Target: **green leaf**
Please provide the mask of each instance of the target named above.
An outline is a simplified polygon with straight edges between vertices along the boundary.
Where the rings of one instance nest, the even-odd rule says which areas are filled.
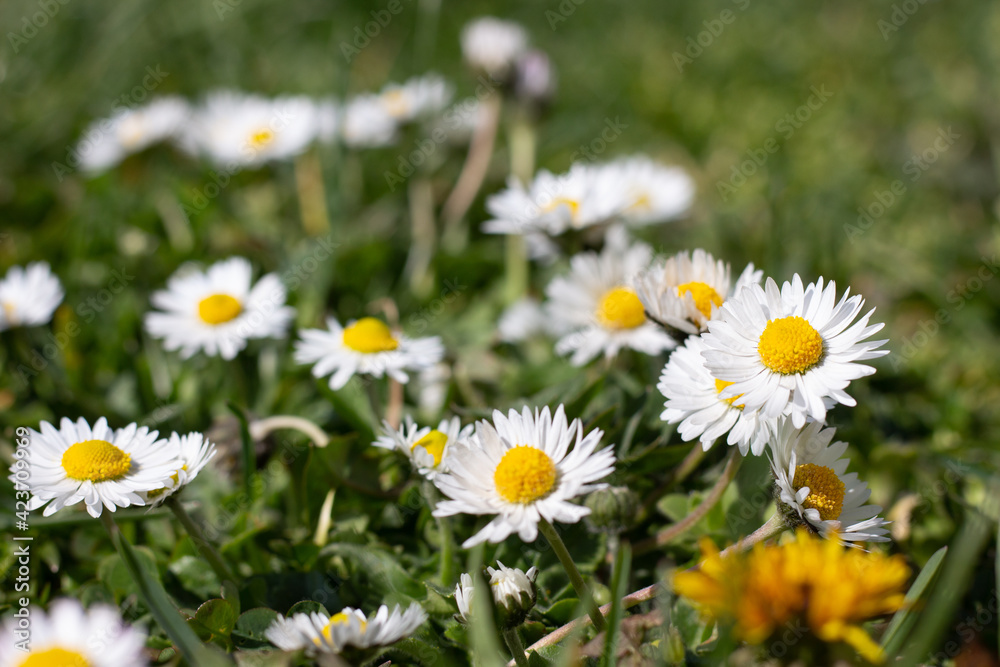
[[[626,589],[631,568],[631,549],[629,544],[626,542],[621,544],[616,556],[612,578],[612,607],[608,617],[604,651],[602,663],[608,665],[614,665],[618,650],[618,631],[622,615],[621,600],[627,593]]]
[[[233,608],[235,614],[239,616],[241,610],[240,607],[240,600],[239,591],[235,583],[236,582],[226,581],[222,583],[221,592],[221,597],[229,603]]]
[[[207,567],[201,558],[191,555],[185,555],[170,564],[168,568],[180,581],[184,589],[202,598],[209,598],[219,590],[219,583],[217,577],[211,568]]]
[[[555,603],[545,612],[545,616],[558,625],[562,625],[576,618],[579,613],[584,613],[579,600],[576,598],[568,598]]]
[[[263,607],[248,610],[240,615],[235,624],[231,636],[236,646],[240,648],[253,648],[266,645],[269,643],[264,634],[268,628],[280,615],[277,611]]]
[[[934,579],[948,550],[946,546],[941,548],[931,556],[906,594],[903,606],[894,616],[882,637],[881,646],[887,655],[894,655],[900,650],[915,624],[920,610],[917,605]]]
[[[113,554],[103,560],[98,567],[97,578],[118,598],[140,592],[138,587],[121,555]],[[145,547],[134,547],[135,557],[144,569],[153,578],[159,583],[160,578],[153,552]]]
[[[419,599],[423,596],[425,588],[413,578],[399,563],[394,556],[382,550],[368,546],[341,543],[331,544],[324,548],[324,554],[339,556],[355,566],[355,574],[365,577],[375,591],[384,597],[392,593],[401,593],[408,598]]]
[[[329,612],[324,605],[318,602],[310,600],[304,600],[297,603],[291,607],[286,615],[288,618],[296,614],[309,614],[315,612],[328,616],[330,615]]]
[[[213,599],[202,604],[197,611],[193,619],[216,636],[228,638],[234,627],[238,616],[233,606],[229,601],[221,599]]]

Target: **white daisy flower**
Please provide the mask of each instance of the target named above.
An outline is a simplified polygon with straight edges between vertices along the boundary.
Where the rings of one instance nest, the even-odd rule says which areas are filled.
[[[85,132],[76,150],[82,170],[93,172],[103,171],[118,164],[129,155],[138,152],[155,143],[173,138],[183,127],[190,117],[190,108],[186,101],[178,97],[165,97],[151,101],[145,106],[123,109],[110,118],[102,119],[91,124]]]
[[[146,313],[145,326],[150,335],[163,340],[166,350],[180,350],[182,358],[188,358],[200,350],[210,356],[219,356],[230,361],[252,339],[283,337],[295,311],[285,305],[286,290],[276,274],[266,274],[253,285],[251,263],[243,258],[235,257],[212,264],[204,273],[184,266],[168,280],[167,290],[155,292],[151,298],[152,305],[162,310]]]
[[[242,167],[256,167],[270,161],[287,159],[304,152],[311,142],[317,138],[319,126],[316,104],[308,97],[288,97],[269,99],[262,96],[226,91],[211,94],[201,107],[194,112],[189,130],[181,139],[181,145],[191,153],[206,155],[216,164],[235,171]]]
[[[379,95],[371,94],[364,94],[349,100],[344,107],[340,128],[341,136],[346,146],[353,148],[375,148],[393,144],[397,138],[398,123]]]
[[[300,331],[300,340],[296,342],[294,357],[298,364],[313,364],[312,373],[314,377],[323,377],[332,373],[329,383],[330,389],[339,390],[356,374],[366,374],[379,378],[386,374],[401,383],[409,382],[408,370],[418,371],[431,367],[444,357],[444,349],[439,337],[412,338],[392,332],[386,324],[372,316],[351,322],[345,328],[333,317],[326,319],[329,330],[311,329]]]
[[[780,495],[779,506],[785,517],[796,523],[806,522],[811,528],[826,538],[834,531],[842,542],[889,541],[886,521],[878,516],[882,508],[876,505],[865,505],[871,493],[866,484],[859,480],[856,473],[845,473],[850,459],[842,458],[847,448],[846,442],[831,442],[836,429],[823,427],[820,422],[811,422],[803,428],[795,428],[790,419],[781,418],[776,424],[771,445],[772,469]]]
[[[48,612],[34,606],[29,608],[31,630],[25,629],[18,618],[8,615],[0,629],[4,639],[0,644],[0,667],[144,667],[149,664],[145,650],[146,636],[142,631],[124,623],[118,609],[110,605],[98,604],[85,609],[79,601],[69,598],[61,598],[51,602]]]
[[[684,346],[673,351],[661,375],[657,388],[667,398],[661,418],[671,424],[679,424],[678,431],[685,442],[698,438],[704,450],[708,451],[715,441],[728,432],[727,444],[737,446],[744,456],[750,450],[755,455],[761,455],[769,439],[768,422],[759,411],[746,411],[739,398],[720,399],[720,392],[731,383],[715,379],[706,368],[702,352],[706,349],[704,341],[698,337],[689,337]]]
[[[265,636],[272,644],[285,651],[305,650],[311,657],[323,654],[340,654],[346,647],[370,648],[390,645],[411,634],[427,620],[427,614],[417,603],[413,603],[404,611],[397,605],[391,610],[383,604],[373,616],[367,617],[359,610],[347,607],[332,616],[314,612],[307,614],[296,614],[289,618],[278,617],[265,632]]]
[[[694,181],[688,173],[680,167],[664,165],[642,155],[622,159],[597,167],[598,173],[594,178],[606,188],[611,188],[620,193],[623,202],[618,216],[629,225],[642,225],[670,220],[682,216],[690,209],[695,193]]]
[[[442,77],[434,72],[420,77],[414,77],[401,84],[391,83],[385,86],[377,96],[390,116],[400,123],[414,120],[443,111],[453,97],[453,87]]]
[[[511,410],[507,416],[494,410],[493,425],[484,420],[477,423],[474,435],[456,445],[449,459],[450,472],[436,475],[434,483],[450,500],[441,501],[433,511],[434,516],[449,516],[458,514],[497,515],[489,524],[462,545],[467,548],[486,541],[497,543],[516,532],[525,543],[537,538],[537,525],[540,519],[573,524],[591,512],[588,508],[569,502],[573,498],[607,486],[597,482],[614,472],[615,455],[611,445],[595,453],[604,432],[597,428],[584,437],[582,423],[576,419],[568,423],[561,404],[552,416],[547,406],[533,412],[526,406],[521,413]]]
[[[463,428],[458,417],[441,420],[436,428],[417,426],[408,414],[398,429],[392,428],[388,423],[384,423],[385,434],[377,438],[373,445],[387,449],[397,449],[407,455],[413,465],[423,477],[432,480],[437,473],[447,471],[450,454],[456,443],[469,437],[473,431],[473,425],[468,425]]]
[[[759,284],[763,272],[755,269],[751,262],[733,284],[731,278],[731,268],[729,264],[714,258],[702,249],[697,249],[690,253],[685,251],[656,264],[649,270],[637,275],[633,285],[648,314],[659,322],[689,334],[697,334],[705,331],[709,320],[716,315],[718,307],[748,284]]]
[[[486,567],[490,578],[489,582],[494,604],[502,606],[506,612],[527,612],[535,603],[537,594],[534,583],[538,573],[537,567],[532,567],[526,572],[516,568],[510,568],[497,561],[498,568]],[[458,606],[460,619],[466,623],[470,623],[474,590],[474,582],[470,574],[464,572],[460,578],[460,583],[456,586],[455,597]]]
[[[524,297],[506,308],[500,317],[497,327],[499,338],[502,342],[514,343],[522,341],[542,333],[547,333],[550,329],[549,320],[542,305],[538,300],[531,297]]]
[[[522,26],[514,22],[502,20],[494,17],[481,17],[465,25],[461,34],[461,46],[464,59],[470,66],[502,79],[508,74],[518,58],[525,52],[528,46],[528,34]]]
[[[54,312],[64,298],[63,289],[57,277],[52,274],[49,264],[44,262],[33,262],[24,268],[17,266],[12,267],[0,282],[0,331],[21,326],[35,326],[45,324],[50,321]]]
[[[874,309],[855,320],[865,303],[860,295],[849,297],[849,291],[836,303],[836,284],[831,281],[824,287],[823,278],[804,287],[799,275],[779,289],[773,279],[768,278],[765,289],[752,283],[724,303],[716,317],[710,320],[704,339],[708,348],[704,353],[708,370],[715,378],[734,383],[723,390],[722,399],[740,395],[746,410],[762,410],[767,418],[789,415],[799,429],[808,418],[821,422],[825,421],[827,408],[824,399],[851,406],[857,403],[844,390],[851,381],[875,372],[874,368],[857,362],[877,358],[889,352],[879,349],[887,340],[864,341],[884,327],[883,323],[867,326]]]
[[[630,348],[652,356],[675,346],[676,342],[657,325],[646,318],[643,304],[630,286],[634,274],[646,270],[652,260],[652,249],[640,242],[630,243],[623,229],[615,228],[609,231],[602,253],[582,253],[572,257],[570,275],[553,279],[546,289],[548,300],[546,305],[552,324],[568,331],[556,344],[558,354],[572,353],[571,364],[582,365],[601,354],[608,358],[613,357],[623,348]]]
[[[161,481],[161,487],[141,494],[148,505],[158,505],[195,479],[200,471],[217,453],[216,446],[205,438],[201,433],[192,432],[182,436],[174,431],[162,446],[168,449],[180,458],[182,465],[169,476]]]
[[[99,517],[105,507],[113,513],[118,508],[145,504],[142,494],[160,487],[183,464],[177,453],[164,445],[165,441],[157,439],[159,433],[133,423],[122,429],[112,430],[103,416],[91,428],[82,417],[75,423],[66,418],[61,419],[59,430],[47,422],[41,422],[40,432],[29,429],[27,468],[19,470],[15,461],[10,478],[26,485],[32,494],[27,509],[34,510],[44,506],[43,516],[49,516],[64,507],[84,501],[91,516]],[[22,477],[26,469],[28,476],[27,482]]]

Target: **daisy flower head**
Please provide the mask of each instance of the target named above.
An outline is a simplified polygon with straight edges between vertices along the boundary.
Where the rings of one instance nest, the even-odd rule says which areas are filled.
[[[173,138],[190,118],[189,104],[182,98],[171,96],[153,100],[147,105],[123,109],[110,118],[95,121],[86,130],[77,148],[82,170],[90,172],[101,172],[118,164],[129,155],[138,152],[155,143]]]
[[[12,267],[0,282],[0,331],[21,326],[35,326],[44,324],[50,321],[54,312],[64,298],[64,291],[58,278],[52,274],[49,264],[44,262],[34,262],[23,268],[19,266]]]
[[[411,634],[427,620],[427,614],[417,603],[413,603],[403,611],[398,605],[391,610],[383,604],[374,615],[367,617],[359,610],[347,607],[332,616],[317,612],[294,614],[291,618],[278,617],[265,632],[265,636],[272,644],[285,651],[305,650],[311,656],[326,654],[341,654],[347,647],[370,648],[390,645]]]
[[[195,479],[198,474],[217,453],[217,447],[200,433],[192,432],[182,436],[174,431],[162,446],[179,456],[182,465],[169,476],[161,481],[162,487],[141,494],[148,505],[157,506]]]
[[[772,470],[779,495],[779,508],[786,520],[798,525],[804,524],[824,537],[836,536],[845,543],[888,541],[887,522],[878,516],[882,508],[876,505],[866,504],[871,494],[865,482],[860,481],[856,473],[846,473],[850,459],[843,457],[848,445],[843,441],[832,442],[835,432],[834,428],[824,428],[820,422],[811,422],[801,429],[795,428],[790,419],[782,418],[776,422],[771,443]]]
[[[537,597],[535,583],[538,573],[537,567],[532,567],[526,572],[516,568],[510,568],[497,561],[497,568],[487,567],[486,572],[489,576],[489,583],[495,610],[501,616],[500,623],[501,627],[515,627],[523,622],[526,614],[535,604]],[[470,574],[463,572],[455,591],[455,598],[459,610],[458,619],[467,624],[471,622],[474,587],[474,582]]]
[[[519,57],[527,50],[529,41],[527,32],[520,24],[491,17],[481,17],[465,25],[461,34],[461,47],[464,59],[474,69],[483,71],[492,77],[503,80],[508,76]]]
[[[387,449],[397,449],[405,454],[420,474],[428,479],[433,479],[435,475],[448,470],[449,456],[456,443],[469,437],[473,431],[473,425],[462,426],[458,417],[441,420],[436,428],[418,426],[408,414],[399,428],[392,428],[388,423],[384,423],[385,433],[374,441],[375,446]]]
[[[659,322],[687,334],[697,334],[705,331],[709,320],[716,316],[718,309],[726,300],[749,284],[759,284],[763,272],[755,269],[752,263],[745,268],[734,284],[731,279],[731,266],[701,249],[697,249],[692,252],[682,251],[662,262],[656,263],[650,270],[637,275],[634,286],[647,312]]]
[[[51,603],[47,612],[37,607],[30,607],[31,623],[29,649],[25,652],[14,640],[25,632],[12,615],[6,618],[0,629],[5,639],[0,645],[0,667],[43,667],[48,665],[63,667],[144,667],[149,664],[145,650],[146,637],[143,632],[124,623],[118,609],[110,605],[98,604],[86,609],[74,598],[59,598]]]
[[[858,363],[886,355],[888,350],[878,350],[887,340],[866,340],[884,327],[882,323],[867,325],[874,309],[859,317],[865,301],[860,295],[849,296],[849,291],[837,302],[835,282],[824,283],[823,278],[804,287],[797,273],[791,282],[787,282],[779,289],[773,279],[768,279],[764,288],[752,283],[723,304],[717,316],[711,319],[704,337],[708,348],[704,353],[707,368],[714,377],[733,384],[723,390],[722,398],[740,396],[746,410],[763,410],[767,417],[790,416],[796,427],[802,427],[808,418],[821,422],[826,421],[826,398],[851,407],[857,402],[844,391],[850,381],[875,373],[874,367]]]
[[[399,123],[404,123],[443,111],[450,102],[454,92],[452,87],[440,74],[430,73],[423,76],[412,78],[401,84],[393,83],[386,85],[377,96],[388,114]]]
[[[519,413],[512,409],[506,417],[499,411],[494,411],[492,424],[485,420],[477,423],[475,434],[455,446],[449,461],[450,471],[435,476],[434,483],[448,499],[439,503],[432,514],[439,517],[465,514],[497,516],[478,533],[465,541],[462,547],[467,548],[486,541],[497,543],[516,532],[525,543],[536,540],[539,520],[575,523],[591,512],[588,508],[569,502],[574,498],[606,486],[598,481],[613,473],[615,458],[612,446],[596,451],[604,432],[597,428],[584,436],[582,423],[578,419],[568,422],[561,404],[553,415],[547,407],[533,411],[526,407]]]
[[[688,173],[680,167],[664,165],[645,156],[635,156],[621,159],[597,167],[597,180],[605,188],[611,188],[620,193],[621,203],[618,215],[627,225],[643,225],[676,219],[688,212],[694,199],[695,189],[694,181]]]
[[[364,374],[380,378],[386,375],[403,384],[409,381],[408,371],[421,371],[441,361],[444,355],[444,349],[439,337],[410,338],[400,333],[394,332],[378,318],[366,317],[349,322],[345,328],[333,317],[327,319],[328,330],[308,329],[300,332],[301,339],[296,342],[294,356],[296,363],[313,364],[312,373],[315,378],[332,374],[329,381],[330,388],[336,390],[343,388],[354,374]]]
[[[204,272],[184,266],[168,280],[167,289],[155,292],[151,298],[152,305],[160,310],[150,312],[145,315],[145,328],[151,336],[162,340],[166,350],[180,350],[181,357],[187,359],[199,351],[228,360],[245,348],[249,339],[282,338],[295,313],[294,309],[285,305],[287,291],[276,274],[267,274],[252,285],[252,266],[246,258],[234,257],[215,263]]]
[[[40,432],[28,429],[29,446],[27,459],[12,464],[10,479],[27,487],[32,494],[27,509],[34,510],[44,506],[43,516],[49,516],[64,507],[84,501],[91,516],[99,517],[105,507],[111,512],[133,505],[146,505],[143,494],[161,486],[183,463],[178,454],[158,439],[158,432],[133,424],[116,430],[109,427],[103,416],[92,427],[82,418],[75,422],[63,417],[59,429],[44,421],[40,424]]]
[[[614,357],[622,348],[630,348],[645,354],[654,355],[675,346],[675,341],[658,326],[646,317],[644,307],[637,294],[630,286],[634,275],[648,268],[652,258],[652,248],[640,242],[631,242],[622,228],[612,228],[608,233],[605,246],[601,253],[587,252],[573,256],[569,275],[554,278],[546,289],[548,314],[553,323],[567,332],[556,344],[558,354],[572,354],[571,361],[574,365],[583,365],[603,353],[606,358]]]
[[[759,411],[746,411],[739,398],[721,398],[720,393],[729,383],[714,378],[706,368],[702,353],[706,348],[702,338],[692,336],[687,339],[684,346],[675,350],[663,370],[657,388],[667,400],[661,419],[671,424],[679,424],[678,431],[685,442],[698,439],[706,452],[716,440],[727,434],[726,443],[739,447],[741,454],[746,455],[750,450],[755,455],[762,455],[770,436],[769,423]]]
[[[351,148],[374,148],[387,146],[393,144],[397,138],[398,122],[380,96],[373,94],[363,94],[349,100],[344,107],[340,127],[341,136],[345,145]]]

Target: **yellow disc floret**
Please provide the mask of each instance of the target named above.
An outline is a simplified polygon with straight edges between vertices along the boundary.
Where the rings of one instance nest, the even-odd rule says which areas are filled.
[[[435,428],[412,445],[411,452],[418,446],[424,448],[427,452],[433,456],[434,463],[434,467],[440,465],[445,447],[448,441],[447,435]]]
[[[825,521],[838,519],[842,511],[845,492],[845,484],[831,468],[808,463],[797,465],[792,485],[796,491],[804,487],[809,487],[809,494],[803,503],[804,507],[818,510],[821,519]]]
[[[636,328],[646,321],[643,304],[633,290],[625,287],[616,287],[607,292],[601,299],[596,315],[600,324],[606,328],[617,330]]]
[[[744,404],[734,405],[735,401],[742,397],[742,394],[738,394],[735,397],[719,399],[734,407],[742,410],[745,406]],[[721,393],[726,387],[730,386],[735,383],[716,379],[714,380],[717,393]]]
[[[108,441],[100,440],[88,440],[73,444],[63,454],[61,463],[68,477],[80,481],[100,482],[117,480],[125,476],[131,469],[131,456]]]
[[[768,321],[758,341],[758,352],[763,364],[773,371],[784,375],[802,373],[819,363],[823,356],[824,350],[823,339],[807,320],[798,316],[790,316]]]
[[[353,324],[345,328],[343,335],[343,341],[346,346],[356,351],[368,354],[395,350],[399,345],[398,341],[392,334],[388,326],[380,320],[370,317],[360,319]]]
[[[219,325],[233,320],[242,313],[243,307],[239,300],[227,294],[213,294],[201,300],[198,307],[199,317],[206,323],[212,325]]]
[[[714,288],[707,284],[702,282],[689,282],[677,286],[678,296],[682,298],[687,294],[691,294],[694,304],[698,311],[707,319],[711,317],[713,304],[716,308],[723,304],[723,299]]]
[[[349,625],[350,619],[355,615],[342,612],[332,615],[322,631],[323,636],[333,644],[332,635],[332,627],[336,625]],[[360,630],[362,634],[366,631],[367,621],[359,618]],[[320,641],[317,637],[314,641],[315,645],[320,645]]]
[[[42,651],[31,652],[25,660],[21,662],[19,667],[90,667],[91,663],[80,653],[59,648],[53,648]]]
[[[248,143],[251,148],[260,149],[265,147],[274,141],[275,137],[275,133],[271,130],[267,128],[264,128],[251,133],[248,139]]]
[[[549,204],[542,207],[541,212],[544,213],[549,213],[554,211],[561,206],[566,206],[570,211],[571,220],[576,221],[580,207],[579,201],[565,197],[555,197]]]
[[[526,445],[519,445],[507,451],[499,463],[494,473],[494,480],[497,491],[502,498],[510,503],[529,504],[547,496],[554,488],[557,478],[557,469],[551,458],[542,450]]]

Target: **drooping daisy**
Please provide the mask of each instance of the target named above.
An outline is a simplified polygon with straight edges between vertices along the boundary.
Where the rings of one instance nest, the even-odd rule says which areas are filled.
[[[91,172],[103,171],[118,164],[128,155],[138,152],[155,143],[173,138],[190,117],[190,107],[186,101],[178,97],[165,97],[151,101],[145,106],[123,109],[110,118],[96,121],[89,126],[77,147],[81,168]]]
[[[709,320],[716,316],[718,309],[726,300],[749,284],[759,284],[763,272],[755,269],[752,263],[745,268],[734,285],[731,280],[731,268],[729,264],[714,258],[702,249],[697,249],[692,252],[681,252],[636,277],[635,289],[647,312],[659,322],[689,334],[705,332]]]
[[[44,506],[43,516],[49,516],[64,507],[84,501],[91,516],[99,517],[105,507],[112,512],[119,508],[145,504],[144,493],[160,487],[183,463],[178,454],[157,441],[158,432],[133,424],[113,431],[102,416],[92,427],[82,417],[75,423],[66,418],[61,419],[59,430],[47,422],[41,422],[40,433],[29,428],[28,480],[17,479],[33,493],[27,509],[34,510]],[[15,480],[16,462],[10,479]]]
[[[528,47],[528,36],[524,28],[517,23],[492,17],[481,17],[465,25],[461,34],[461,46],[464,59],[470,66],[500,79],[506,78],[517,60]]]
[[[345,145],[352,148],[373,148],[391,145],[397,138],[398,122],[389,111],[379,95],[365,94],[350,99],[344,107],[340,127],[341,136]]]
[[[413,465],[422,476],[432,480],[437,473],[448,471],[449,456],[456,443],[470,436],[473,431],[473,425],[462,426],[458,417],[441,420],[437,428],[425,427],[418,427],[408,414],[399,428],[392,428],[388,423],[384,424],[385,434],[377,438],[373,445],[387,449],[397,449],[407,455]]]
[[[24,268],[17,266],[12,267],[0,282],[0,331],[21,326],[35,326],[44,324],[50,321],[54,312],[64,298],[63,289],[57,277],[52,274],[49,264],[42,262],[33,262]]]
[[[379,378],[386,374],[401,383],[409,382],[408,371],[419,371],[432,366],[444,357],[444,349],[439,337],[411,338],[391,331],[385,323],[373,317],[366,317],[350,322],[346,328],[331,316],[327,320],[328,330],[310,329],[300,331],[300,340],[296,342],[294,357],[297,363],[306,364],[313,363],[312,373],[314,377],[323,377],[332,373],[329,383],[332,390],[340,389],[356,374],[367,374]]]
[[[79,601],[71,598],[61,598],[51,602],[48,612],[33,606],[28,609],[30,616],[30,629],[26,629],[18,619],[9,614],[0,627],[4,640],[0,644],[0,667],[144,667],[149,664],[145,650],[145,633],[124,623],[118,609],[110,605],[98,604],[85,609]]]
[[[444,78],[434,72],[423,76],[412,78],[401,84],[391,83],[385,86],[377,96],[388,114],[398,122],[403,123],[443,111],[453,97],[453,88]]]
[[[147,492],[142,495],[148,505],[158,505],[195,479],[200,471],[217,453],[216,446],[205,438],[201,433],[192,432],[182,436],[174,431],[162,446],[168,449],[180,458],[182,465],[169,476],[161,481],[162,486],[152,491]]]
[[[154,292],[151,303],[164,312],[156,311],[145,314],[145,328],[153,337],[163,339],[165,349],[180,350],[182,358],[188,358],[200,350],[208,355],[231,359],[246,346],[247,340],[282,337],[294,315],[294,309],[285,305],[286,291],[277,274],[266,274],[253,285],[251,263],[243,258],[235,257],[212,264],[204,273],[184,266],[168,280],[167,290]]]
[[[675,341],[658,326],[646,318],[643,305],[630,285],[633,275],[646,269],[652,259],[652,250],[642,242],[630,243],[623,229],[613,228],[608,234],[605,247],[601,253],[582,253],[572,257],[570,275],[553,279],[546,289],[548,300],[546,305],[551,320],[568,332],[557,342],[556,351],[561,354],[572,353],[571,364],[582,365],[601,354],[608,358],[613,357],[623,348],[630,348],[652,356],[675,346]]]
[[[661,418],[671,424],[679,424],[678,430],[684,441],[698,439],[706,452],[715,441],[728,433],[727,444],[738,446],[744,456],[751,450],[755,456],[762,454],[770,436],[768,422],[759,411],[746,411],[738,398],[720,399],[720,392],[729,384],[713,378],[706,368],[702,354],[706,344],[698,337],[689,337],[683,346],[673,351],[661,375],[657,388],[667,398]]]
[[[523,621],[525,614],[535,605],[537,593],[534,583],[538,573],[537,567],[532,567],[526,572],[516,568],[510,568],[497,561],[497,568],[487,567],[487,572],[494,605],[508,618],[501,620],[501,626],[516,625]],[[459,612],[458,617],[463,622],[470,623],[474,590],[474,583],[470,574],[464,572],[460,578],[460,583],[456,586],[455,597]]]
[[[280,617],[266,630],[265,635],[272,644],[285,651],[305,650],[309,655],[338,654],[349,647],[366,648],[385,646],[392,644],[412,633],[427,620],[427,614],[417,603],[413,603],[404,611],[397,605],[391,610],[383,604],[373,616],[367,617],[359,610],[347,607],[331,617],[317,612],[296,614],[289,618]]]
[[[521,413],[511,410],[507,416],[495,410],[492,424],[485,420],[477,423],[475,434],[455,446],[449,458],[450,471],[436,476],[433,483],[450,499],[440,502],[433,512],[434,516],[449,516],[458,514],[497,515],[487,526],[464,542],[463,547],[468,548],[485,541],[499,542],[516,532],[527,543],[537,537],[537,525],[541,519],[574,524],[591,511],[569,500],[607,485],[597,482],[613,472],[615,459],[612,446],[596,451],[604,432],[597,428],[584,437],[582,424],[577,418],[568,424],[562,404],[552,416],[547,406],[533,412],[526,406]]]
[[[871,494],[866,483],[859,480],[856,473],[846,473],[849,458],[843,458],[848,443],[833,440],[835,428],[823,428],[822,423],[812,422],[797,430],[790,420],[782,418],[775,425],[771,445],[772,469],[780,496],[779,508],[786,519],[798,524],[805,523],[825,538],[835,534],[844,542],[888,541],[887,522],[878,516],[882,508],[876,505],[865,505]]]
[[[595,179],[603,188],[614,188],[622,199],[619,217],[628,225],[640,225],[668,221],[684,215],[689,209],[694,199],[695,189],[694,181],[688,173],[680,167],[664,165],[645,156],[639,155],[618,160],[599,166]]]
[[[767,417],[790,416],[796,427],[803,427],[807,417],[820,422],[825,420],[827,408],[824,399],[829,397],[838,403],[852,406],[857,403],[844,390],[852,380],[875,373],[875,369],[859,362],[883,356],[889,351],[879,349],[887,340],[865,341],[884,326],[880,323],[867,326],[874,309],[856,319],[865,302],[859,294],[849,298],[849,290],[837,303],[835,282],[824,283],[822,278],[805,287],[797,274],[779,289],[773,279],[767,279],[766,289],[752,283],[724,303],[716,317],[710,320],[704,338],[708,348],[704,353],[708,370],[715,378],[734,383],[723,390],[722,398],[740,396],[746,410],[762,409]]]

